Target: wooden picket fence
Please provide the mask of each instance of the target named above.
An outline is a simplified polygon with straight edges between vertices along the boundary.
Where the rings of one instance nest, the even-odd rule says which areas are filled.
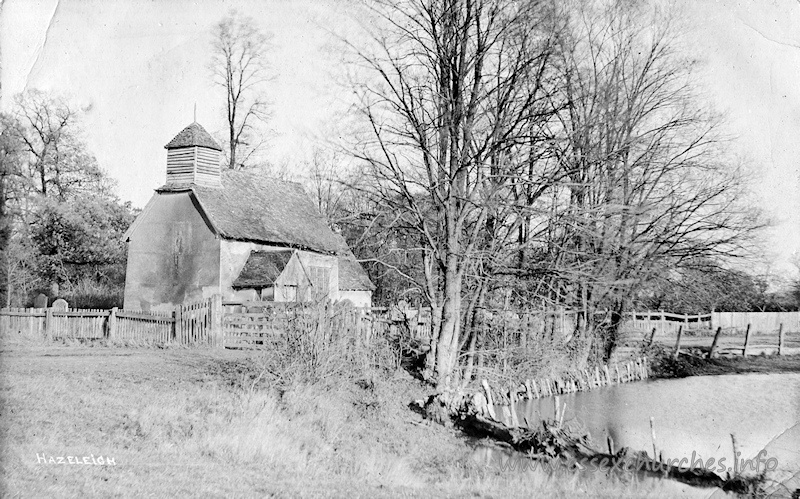
[[[46,315],[46,309],[36,308],[4,308],[0,310],[0,333],[7,338],[10,336],[26,339],[38,339],[46,336],[46,329],[45,325]]]
[[[187,345],[206,345],[214,347],[221,347],[223,343],[222,335],[223,313],[221,296],[215,294],[212,298],[195,303],[182,305],[175,312],[175,339],[177,343]]]
[[[146,312],[115,309],[107,310],[65,309],[0,309],[0,332],[3,338],[100,340],[105,339],[140,343],[241,348],[268,348],[276,338],[285,332],[290,318],[310,311],[309,305],[262,302],[223,302],[219,295],[209,299],[179,306],[173,311]],[[330,318],[332,326],[353,337],[369,341],[375,337],[398,333],[406,325],[414,337],[430,337],[430,314],[417,309],[412,312],[377,308],[343,308]]]
[[[0,310],[0,329],[5,335],[32,340],[44,338],[49,339],[63,339],[94,340],[105,339],[125,341],[166,343],[172,339],[174,327],[174,319],[171,312],[149,312],[118,310],[76,309],[61,310],[51,309],[23,309],[11,308]]]
[[[282,303],[255,301],[223,301],[224,338],[226,347],[241,342],[258,345],[264,343],[270,335],[279,334],[285,329],[288,317],[298,310],[308,310],[309,304]],[[364,329],[356,335],[392,336],[403,335],[414,341],[427,342],[432,338],[432,320],[430,307],[357,307],[341,313],[348,318],[341,323],[340,327]],[[532,339],[543,334],[561,337],[567,336],[574,331],[577,315],[575,311],[560,310],[514,312],[506,310],[487,310],[486,314],[493,316],[497,325],[508,335],[509,341],[518,341],[524,344],[528,338]]]
[[[0,310],[0,332],[18,337],[33,338],[96,340],[103,339],[149,343],[239,348],[267,347],[286,330],[289,319],[310,310],[310,305],[267,302],[224,302],[219,295],[196,302],[177,306],[174,311],[149,312],[114,309],[109,310],[12,308]],[[618,350],[623,358],[646,342],[673,345],[681,336],[678,347],[710,349],[716,331],[715,353],[786,353],[800,349],[800,312],[768,313],[721,313],[686,315],[647,311],[633,311],[624,316]],[[500,333],[487,351],[506,351],[511,347],[520,347],[527,352],[528,343],[568,341],[578,323],[578,313],[559,309],[546,311],[484,310],[484,322]],[[376,337],[402,337],[425,344],[431,337],[431,309],[423,307],[388,307],[354,308],[339,307],[330,320],[353,337],[368,341]]]
[[[54,308],[41,309],[31,308],[10,308],[0,309],[0,331],[4,339],[15,338],[31,340],[47,339],[108,340],[139,343],[162,344],[172,343],[190,345],[204,344],[214,346],[220,343],[219,332],[215,337],[213,330],[214,321],[221,322],[221,317],[215,317],[212,311],[214,298],[196,303],[179,306],[174,312],[164,311],[133,311],[114,308],[110,310],[86,309],[73,309],[61,310]],[[216,329],[221,332],[221,327]]]
[[[279,335],[283,333],[288,325],[287,305],[278,303],[271,307],[258,306],[259,302],[225,302],[223,317],[223,341],[225,347],[236,348],[249,348],[268,347]]]
[[[126,341],[143,342],[153,342],[159,344],[169,343],[174,338],[175,320],[172,312],[145,312],[121,310],[115,312],[115,318],[109,317],[108,329],[110,338]]]
[[[258,348],[269,347],[301,317],[322,320],[319,316],[320,305],[287,303],[224,301],[223,326],[224,347],[229,348]],[[376,307],[368,308],[338,307],[334,305],[329,305],[330,310],[324,319],[327,327],[335,328],[338,334],[358,341],[369,342],[375,338],[395,335],[406,327],[410,337],[428,339],[430,334],[430,314],[423,309],[403,310]]]
[[[311,304],[281,303],[253,301],[224,301],[223,326],[224,347],[229,348],[257,348],[270,346],[277,337],[285,333],[290,321],[300,315],[315,314],[319,305]],[[340,329],[342,334],[352,338],[370,341],[376,337],[386,337],[403,334],[420,341],[430,340],[431,330],[430,308],[363,307],[339,307],[332,305],[334,313],[328,318],[334,327]]]

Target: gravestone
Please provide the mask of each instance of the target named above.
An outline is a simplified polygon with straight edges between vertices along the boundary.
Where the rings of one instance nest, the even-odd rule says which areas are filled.
[[[48,302],[48,298],[45,294],[39,293],[34,299],[34,308],[40,309],[47,308]]]
[[[68,304],[66,300],[59,298],[53,302],[52,307],[55,310],[59,310],[64,311],[68,310]]]
[[[59,291],[60,291],[58,283],[55,282],[51,284],[50,291],[50,296],[53,297],[58,297],[59,295]]]

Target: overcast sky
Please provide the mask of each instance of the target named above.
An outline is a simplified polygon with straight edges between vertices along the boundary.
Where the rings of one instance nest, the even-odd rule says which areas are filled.
[[[141,208],[164,179],[166,155],[163,145],[193,120],[193,106],[197,103],[197,120],[212,133],[223,130],[222,95],[213,86],[207,69],[211,28],[233,7],[256,18],[265,30],[272,33],[274,46],[270,56],[276,74],[268,89],[275,110],[271,125],[276,132],[267,155],[273,163],[295,167],[307,156],[315,140],[335,128],[330,125],[340,119],[350,96],[340,84],[344,67],[327,30],[345,33],[356,31],[353,2],[346,0],[197,1],[113,0],[3,0],[0,21],[0,108],[8,110],[13,95],[31,87],[60,92],[82,106],[92,106],[84,118],[88,146],[108,173],[119,182],[119,196]],[[750,163],[756,176],[755,197],[778,226],[766,236],[778,273],[785,274],[794,271],[788,260],[800,250],[800,0],[677,0],[687,27],[683,36],[688,54],[698,60],[699,84],[720,111],[727,113],[730,133],[735,137],[734,151]]]

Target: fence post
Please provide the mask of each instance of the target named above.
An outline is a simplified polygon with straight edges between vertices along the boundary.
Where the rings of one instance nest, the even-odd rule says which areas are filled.
[[[223,331],[223,316],[222,295],[216,294],[210,298],[210,323],[211,327],[210,334],[210,346],[224,348]]]
[[[651,437],[653,448],[653,460],[655,461],[659,459],[657,453],[656,436],[654,426],[654,418],[652,415],[650,418]]]
[[[751,325],[752,324],[748,323],[746,330],[745,340],[743,348],[743,356],[746,356],[749,343],[750,343]]]
[[[717,354],[718,342],[721,335],[722,329],[721,327],[717,327],[717,330],[713,339],[711,347],[708,358],[714,358]]]
[[[681,339],[683,327],[681,324],[678,329],[677,338],[673,357],[674,359],[678,359],[680,348]]]
[[[180,340],[182,328],[182,305],[176,305],[173,315],[175,320],[173,330],[172,340],[180,343]]]
[[[116,320],[116,316],[118,309],[117,307],[113,307],[109,312],[107,323],[107,336],[109,340],[114,340],[117,334],[116,331],[117,327]]]
[[[54,318],[52,310],[52,307],[50,307],[45,309],[45,335],[47,340],[51,340],[53,333],[53,329],[55,325]]]
[[[784,342],[785,338],[784,336],[783,323],[779,323],[779,333],[778,354],[779,356],[783,354]]]

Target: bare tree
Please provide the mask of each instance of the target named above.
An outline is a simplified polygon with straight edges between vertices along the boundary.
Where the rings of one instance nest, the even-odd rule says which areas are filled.
[[[10,248],[13,225],[19,203],[20,184],[23,183],[22,160],[23,151],[22,144],[17,134],[18,124],[12,116],[5,114],[0,114],[0,300],[6,307],[10,306],[12,283],[15,268]]]
[[[570,306],[583,311],[577,350],[607,356],[614,345],[619,319],[642,284],[664,268],[685,265],[700,258],[727,258],[743,254],[760,223],[753,210],[741,203],[745,185],[741,174],[726,161],[718,131],[719,121],[692,91],[690,66],[674,52],[671,25],[639,1],[548,3],[495,0],[408,0],[398,3],[379,3],[373,51],[358,50],[361,62],[376,78],[357,85],[368,132],[359,141],[354,154],[365,163],[358,188],[370,207],[368,229],[386,234],[381,263],[412,283],[431,305],[434,336],[427,360],[428,371],[441,387],[466,363],[468,378],[479,333],[471,325],[475,314],[494,293],[508,305],[512,299]],[[595,310],[608,306],[617,317],[610,328],[595,322]],[[399,250],[419,254],[418,269],[396,264]]]
[[[324,149],[316,145],[312,151],[311,158],[305,162],[304,169],[306,173],[305,183],[321,214],[327,218],[329,224],[334,226],[348,219],[351,212],[345,205],[352,194],[345,187],[347,183],[343,159],[338,151],[331,149]]]
[[[228,148],[226,150],[229,168],[236,169],[247,166],[250,159],[265,142],[264,134],[256,132],[257,123],[263,123],[269,118],[269,109],[268,102],[263,94],[263,85],[271,79],[270,68],[266,59],[270,37],[258,28],[252,18],[244,16],[233,10],[214,28],[212,48],[213,52],[210,67],[214,82],[226,90],[226,113]]]
[[[427,359],[428,372],[442,388],[458,371],[465,280],[484,250],[486,224],[505,203],[528,156],[518,154],[519,146],[526,143],[536,121],[542,120],[540,86],[535,83],[542,75],[551,50],[555,22],[548,4],[499,0],[442,0],[434,1],[410,0],[382,3],[376,8],[381,28],[374,36],[375,52],[359,51],[361,59],[377,78],[360,86],[362,110],[370,129],[369,137],[363,138],[355,155],[365,162],[363,191],[382,212],[373,214],[383,222],[374,226],[402,228],[411,247],[405,249],[420,253],[422,262],[421,280],[415,275],[404,275],[423,291],[432,309],[434,338]]]
[[[102,181],[103,175],[93,155],[88,152],[82,140],[78,123],[80,113],[61,98],[36,90],[32,90],[15,96],[14,119],[14,134],[24,154],[23,162],[29,187],[43,196],[63,200],[97,188]]]
[[[554,205],[544,215],[553,230],[548,233],[551,258],[550,289],[554,299],[582,309],[590,330],[596,307],[610,307],[615,317],[610,328],[598,328],[599,349],[606,358],[614,347],[619,320],[638,288],[656,273],[702,258],[726,258],[743,254],[750,237],[760,224],[754,211],[742,203],[744,182],[738,171],[724,160],[718,120],[692,91],[690,65],[674,52],[671,25],[638,2],[576,2],[570,14],[571,37],[562,37],[559,65],[562,71],[563,107],[558,124],[564,139],[558,142],[556,153],[567,177],[555,186]]]

